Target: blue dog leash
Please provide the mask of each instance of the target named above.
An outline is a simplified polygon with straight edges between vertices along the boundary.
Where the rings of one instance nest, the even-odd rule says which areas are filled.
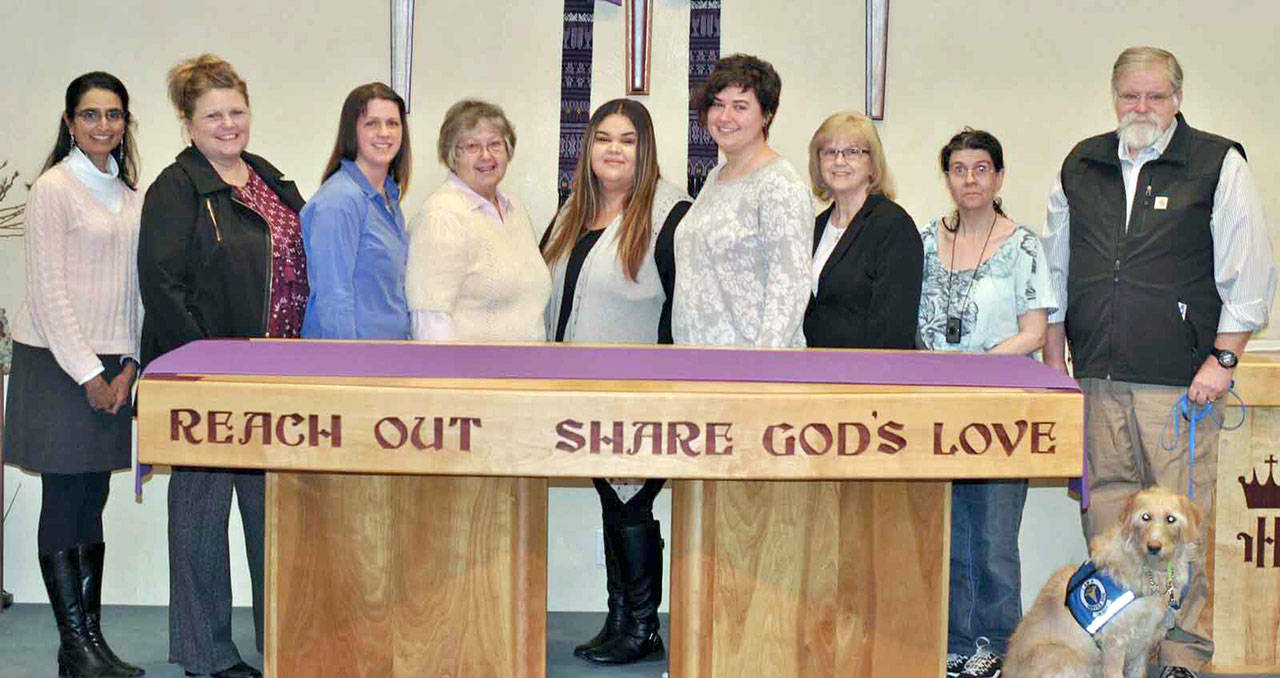
[[[1214,411],[1216,405],[1211,401],[1203,405],[1194,404],[1185,393],[1176,401],[1164,426],[1161,444],[1166,451],[1174,451],[1177,447],[1177,442],[1181,434],[1181,419],[1188,421],[1189,438],[1189,462],[1188,497],[1194,500],[1194,470],[1198,423]],[[1240,428],[1247,417],[1247,407],[1240,396],[1234,390],[1234,379],[1228,387],[1228,394],[1235,397],[1241,409],[1241,420],[1231,426],[1225,426],[1225,415],[1218,421],[1220,430],[1232,431]],[[1173,424],[1174,434],[1171,441],[1167,436],[1170,420]]]
[[[1189,433],[1188,498],[1194,500],[1194,470],[1198,423],[1214,411],[1216,405],[1211,401],[1202,406],[1192,403],[1185,393],[1175,403],[1162,432],[1162,447],[1169,452],[1175,450],[1181,433],[1181,420],[1187,420]],[[1232,431],[1241,427],[1247,417],[1247,406],[1234,390],[1234,379],[1228,386],[1228,394],[1236,399],[1241,410],[1241,420],[1228,427],[1225,422],[1225,414],[1218,421],[1220,430]],[[1173,423],[1174,435],[1172,440],[1167,442],[1168,423],[1171,419]],[[1188,585],[1183,587],[1179,600],[1185,596],[1190,581]],[[1193,570],[1189,566],[1189,572]]]

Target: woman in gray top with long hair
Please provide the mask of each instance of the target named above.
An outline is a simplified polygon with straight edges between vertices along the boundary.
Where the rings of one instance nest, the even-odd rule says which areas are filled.
[[[690,204],[685,193],[660,178],[652,123],[647,109],[638,102],[617,98],[599,107],[591,117],[574,177],[573,192],[543,239],[542,251],[552,274],[553,291],[547,313],[548,338],[558,342],[670,343],[670,302],[674,280],[673,231]],[[597,479],[592,480],[601,499],[609,611],[601,631],[593,638],[575,648],[575,654],[595,663],[627,664],[663,651],[657,615],[662,583],[662,543],[659,526],[652,513],[653,502],[665,480]]]

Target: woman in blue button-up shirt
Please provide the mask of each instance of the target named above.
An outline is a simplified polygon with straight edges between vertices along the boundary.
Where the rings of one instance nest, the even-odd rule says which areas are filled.
[[[411,164],[409,137],[403,99],[384,83],[371,83],[354,88],[343,105],[334,149],[325,170],[323,185],[300,214],[307,257],[310,294],[301,335],[305,338],[409,339],[410,319],[404,289],[408,242],[406,222],[399,203],[402,191],[407,189]]]

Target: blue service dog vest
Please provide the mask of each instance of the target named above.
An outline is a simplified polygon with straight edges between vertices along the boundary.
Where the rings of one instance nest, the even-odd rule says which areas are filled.
[[[1065,605],[1079,625],[1092,635],[1096,633],[1117,614],[1136,599],[1134,592],[1125,588],[1113,579],[1101,572],[1091,560],[1086,560],[1071,577],[1068,584],[1065,600]]]

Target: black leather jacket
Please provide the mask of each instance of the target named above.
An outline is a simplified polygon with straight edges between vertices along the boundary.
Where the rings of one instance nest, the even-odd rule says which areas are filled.
[[[145,314],[141,343],[141,356],[144,366],[155,357],[194,340],[217,337],[258,337],[266,335],[272,265],[270,230],[264,217],[234,197],[232,187],[224,182],[199,150],[190,145],[160,174],[147,191],[143,208],[138,250],[138,272]],[[288,207],[300,211],[305,202],[292,181],[284,180],[282,173],[260,156],[245,153],[241,156]]]

